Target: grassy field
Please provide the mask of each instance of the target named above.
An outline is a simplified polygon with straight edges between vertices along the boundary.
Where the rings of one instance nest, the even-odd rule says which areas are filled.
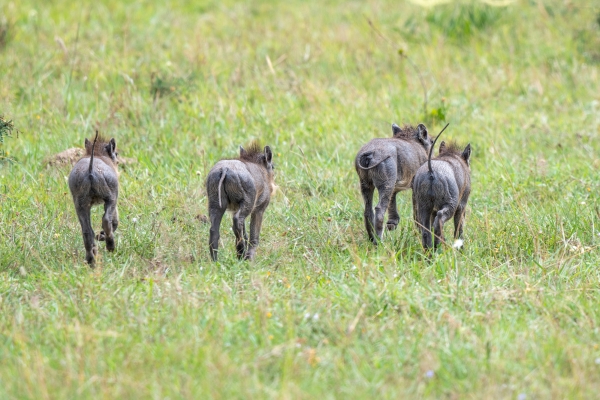
[[[0,6],[0,113],[19,129],[1,145],[7,159],[0,166],[0,399],[25,398],[452,398],[595,398],[600,390],[600,155],[600,5],[594,2],[523,0],[500,7],[462,1],[429,7],[398,1],[245,1],[95,1],[1,1]],[[400,224],[377,249],[368,243],[362,220],[363,207],[352,159],[362,144],[374,137],[391,136],[390,123],[426,123],[433,134],[450,121],[443,138],[472,144],[472,193],[467,214],[464,252],[447,249],[428,263],[413,223],[409,192],[399,196]],[[223,222],[220,263],[209,262],[204,180],[212,164],[255,138],[273,147],[278,189],[267,211],[256,262],[237,262],[229,215]],[[109,254],[101,242],[96,270],[84,264],[83,240],[66,181],[71,167],[46,168],[46,157],[82,144],[97,129],[116,140],[120,154],[138,161],[121,167],[117,251]],[[93,212],[94,229],[100,230],[102,208]],[[429,95],[424,111],[421,77]]]

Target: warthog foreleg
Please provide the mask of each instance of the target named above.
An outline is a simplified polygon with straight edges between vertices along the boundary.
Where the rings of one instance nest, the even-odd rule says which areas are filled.
[[[118,211],[115,205],[114,212],[112,218],[112,229],[113,233],[116,231],[119,224],[118,215]],[[100,233],[96,236],[96,240],[101,241],[105,241],[106,237],[104,229],[100,231]]]
[[[105,201],[104,207],[105,211],[102,220],[103,231],[106,242],[107,250],[112,252],[115,249],[115,245],[113,233],[116,228],[118,224],[118,218],[116,210],[116,201],[112,200]]]
[[[259,244],[259,239],[262,223],[264,212],[266,208],[266,207],[254,211],[251,215],[250,230],[250,234],[249,247],[245,256],[245,259],[249,260],[253,260],[255,256],[256,251]]]
[[[394,192],[391,198],[388,211],[387,229],[390,230],[395,230],[397,227],[400,218],[398,213],[397,208],[396,198],[397,192]]]
[[[239,206],[239,210],[233,215],[233,223],[232,228],[236,238],[236,245],[237,255],[238,259],[242,259],[246,253],[248,245],[248,240],[245,228],[245,221],[246,217],[250,214],[251,210],[251,205],[246,202],[240,202]]]
[[[391,200],[393,193],[393,186],[385,184],[381,184],[383,185],[377,187],[379,194],[379,201],[375,209],[375,226],[376,234],[379,240],[383,240],[383,229],[385,213],[387,210]]]
[[[463,234],[464,216],[465,208],[460,206],[459,206],[456,211],[454,215],[454,238],[457,239],[461,239]],[[462,244],[459,246],[462,247]]]

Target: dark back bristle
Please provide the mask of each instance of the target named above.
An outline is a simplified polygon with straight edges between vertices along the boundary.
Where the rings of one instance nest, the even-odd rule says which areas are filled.
[[[260,163],[263,161],[264,155],[263,149],[257,141],[253,141],[247,148],[245,146],[245,152],[240,156],[239,160],[255,163]]]
[[[401,131],[397,133],[393,136],[395,138],[409,140],[418,138],[418,132],[417,128],[411,125],[404,125],[401,129]]]
[[[458,144],[454,142],[446,142],[442,153],[442,150],[440,145],[440,151],[439,156],[446,155],[456,155],[461,156],[463,152],[464,147],[463,147]]]
[[[90,144],[90,146],[86,146],[85,151],[86,149],[86,155],[91,155],[92,145],[94,148],[94,154],[96,155],[100,155],[106,152],[105,149],[105,145],[107,145],[110,141],[110,139],[107,139],[102,136],[101,137],[100,134],[96,140],[95,146],[94,143],[94,138],[88,139]]]

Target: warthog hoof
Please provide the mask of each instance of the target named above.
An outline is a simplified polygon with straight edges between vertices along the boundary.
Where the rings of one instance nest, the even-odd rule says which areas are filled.
[[[396,229],[398,224],[398,222],[391,221],[387,221],[387,230],[392,231]]]
[[[106,240],[105,234],[103,230],[96,236],[96,240],[101,241],[105,241],[105,238]]]
[[[114,238],[106,238],[106,246],[108,251],[113,252],[115,249],[115,243]]]
[[[93,254],[89,254],[91,255],[86,256],[86,261],[92,268],[95,267],[95,258]]]

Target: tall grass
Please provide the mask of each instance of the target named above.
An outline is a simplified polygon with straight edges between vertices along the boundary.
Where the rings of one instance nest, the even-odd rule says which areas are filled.
[[[0,112],[22,132],[4,143],[15,163],[0,165],[0,398],[227,398],[240,397],[311,398],[316,397],[593,398],[600,388],[599,228],[599,67],[581,33],[593,36],[599,8],[589,4],[562,1],[520,2],[494,10],[482,4],[456,3],[427,8],[399,2],[183,2],[39,2],[28,0],[0,4],[11,38],[0,52]],[[472,146],[472,192],[465,230],[465,251],[446,250],[429,262],[423,255],[411,216],[409,193],[399,195],[400,224],[377,249],[369,244],[362,225],[362,204],[352,158],[369,138],[391,135],[390,122],[417,124],[423,116],[423,89],[415,70],[397,54],[400,48],[416,63],[426,85],[431,110],[440,109],[445,116],[428,121],[432,132],[448,121],[447,137]],[[220,263],[209,262],[204,179],[215,160],[236,155],[238,146],[256,138],[274,148],[278,189],[266,214],[256,263],[237,262],[229,220],[223,221]],[[100,244],[97,269],[86,267],[80,229],[65,180],[71,167],[46,168],[45,158],[69,147],[81,146],[96,128],[116,140],[120,155],[137,159],[121,168],[117,251],[112,255]],[[94,228],[99,232],[102,209],[93,211]],[[374,32],[367,18],[390,40],[392,46]]]

